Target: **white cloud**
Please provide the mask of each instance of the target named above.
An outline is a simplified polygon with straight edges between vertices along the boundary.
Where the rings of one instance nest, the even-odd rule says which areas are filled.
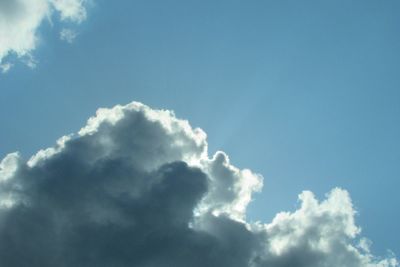
[[[69,20],[73,22],[80,23],[86,19],[87,13],[86,15],[86,10],[84,6],[85,4],[85,0],[50,0],[50,3],[53,5],[56,10],[60,12],[61,20]]]
[[[77,23],[82,22],[86,17],[85,1],[81,0],[2,0],[0,3],[0,63],[3,72],[8,71],[12,65],[6,59],[11,55],[23,59],[28,66],[33,67],[35,66],[32,54],[39,42],[38,30],[40,26],[46,18],[50,18],[53,13],[59,13],[62,21],[68,20]]]
[[[262,189],[262,177],[254,172],[233,166],[224,152],[218,152],[211,156],[208,153],[206,134],[199,128],[193,129],[187,121],[176,118],[172,111],[152,109],[140,103],[134,102],[125,106],[117,106],[111,109],[101,108],[77,134],[61,137],[55,147],[42,150],[25,162],[17,153],[9,154],[0,164],[0,265],[9,267],[20,266],[97,266],[153,266],[198,267],[202,266],[235,267],[339,267],[394,267],[399,265],[393,254],[380,258],[371,254],[371,242],[360,236],[361,230],[355,221],[355,212],[348,192],[339,188],[333,189],[323,201],[318,201],[312,192],[306,191],[299,195],[300,208],[293,212],[280,212],[270,223],[252,222],[246,221],[246,209],[254,193]]]
[[[63,28],[60,32],[60,39],[69,43],[72,43],[75,39],[77,37],[77,33],[73,30],[65,28]]]
[[[321,202],[316,199],[312,192],[306,191],[300,194],[301,207],[293,213],[287,212],[278,213],[270,224],[259,224],[253,228],[260,233],[264,233],[264,238],[263,249],[265,253],[260,255],[259,262],[263,266],[274,266],[278,267],[282,266],[332,266],[371,267],[383,267],[398,266],[397,260],[391,255],[384,259],[378,258],[374,256],[370,253],[369,247],[371,243],[362,237],[357,245],[356,241],[361,230],[355,223],[354,218],[355,212],[348,192],[342,189],[335,188],[327,195],[327,199]]]
[[[9,153],[0,163],[0,182],[5,181],[11,178],[15,173],[18,167],[19,159],[20,157],[18,153]]]
[[[7,73],[10,69],[12,66],[12,64],[8,63],[3,63],[5,64],[0,64],[0,68],[2,73]]]

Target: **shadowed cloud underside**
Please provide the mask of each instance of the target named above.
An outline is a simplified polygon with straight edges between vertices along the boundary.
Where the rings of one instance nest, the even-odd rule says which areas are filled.
[[[360,237],[360,229],[354,221],[355,212],[348,192],[339,188],[333,189],[323,201],[318,201],[310,191],[299,194],[300,208],[293,212],[281,212],[269,223],[246,221],[246,209],[252,198],[253,193],[262,190],[263,177],[247,169],[240,169],[232,165],[224,152],[218,152],[210,156],[207,149],[206,134],[199,128],[193,129],[188,122],[177,118],[172,111],[152,109],[140,103],[134,102],[127,105],[99,110],[78,133],[60,138],[54,147],[42,150],[26,161],[17,153],[8,154],[0,163],[0,265],[8,267],[25,266],[184,266],[310,267],[314,266],[383,267],[399,266],[395,256],[390,254],[385,257],[375,257],[370,253],[368,240]]]

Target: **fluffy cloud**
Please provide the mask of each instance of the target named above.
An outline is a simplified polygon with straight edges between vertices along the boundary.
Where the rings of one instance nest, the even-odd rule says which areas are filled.
[[[341,189],[333,189],[321,203],[310,192],[300,193],[301,207],[293,212],[278,213],[271,223],[246,222],[246,208],[255,192],[262,188],[262,177],[249,170],[237,168],[231,164],[227,155],[221,151],[210,157],[207,150],[206,134],[200,129],[193,129],[187,121],[177,119],[172,111],[155,110],[137,102],[122,106],[117,106],[111,109],[100,109],[77,134],[62,137],[54,147],[42,150],[26,161],[17,153],[8,154],[0,163],[0,265],[8,267],[21,266],[139,266],[150,267],[165,266],[294,267],[338,267],[391,267],[399,266],[394,256],[389,255],[385,258],[377,258],[369,252],[369,242],[359,237],[360,231],[354,220],[355,213],[348,193]]]
[[[14,55],[21,59],[30,66],[34,66],[34,61],[31,53],[37,46],[39,41],[38,32],[39,27],[46,18],[50,19],[53,13],[58,13],[61,21],[69,21],[79,23],[86,19],[85,0],[2,0],[0,4],[0,69],[4,72],[9,70],[12,64],[6,61],[7,56]]]

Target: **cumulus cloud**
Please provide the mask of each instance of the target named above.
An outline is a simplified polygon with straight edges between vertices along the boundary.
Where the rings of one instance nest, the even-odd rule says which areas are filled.
[[[263,178],[259,174],[233,166],[225,153],[219,152],[212,156],[208,154],[206,135],[200,128],[192,128],[187,121],[178,119],[172,111],[152,109],[140,103],[135,102],[124,106],[117,106],[111,109],[100,109],[78,133],[60,138],[54,147],[42,150],[28,160],[24,160],[18,153],[9,154],[0,162],[0,265],[8,267],[21,266],[134,266],[155,267],[159,266],[278,267],[338,267],[390,267],[399,266],[395,256],[391,255],[381,258],[376,257],[369,251],[370,241],[359,236],[361,231],[354,221],[355,212],[349,195],[345,190],[337,188],[332,190],[323,201],[318,201],[311,192],[305,191],[299,195],[301,205],[297,211],[278,213],[271,223],[252,222],[246,221],[246,208],[252,199],[252,194],[262,189]]]
[[[11,54],[23,60],[32,67],[32,53],[39,43],[38,30],[45,19],[50,19],[55,12],[62,21],[67,21],[79,23],[86,19],[86,10],[85,8],[86,0],[2,0],[0,3],[0,65],[2,72],[8,71],[12,65],[6,60]]]

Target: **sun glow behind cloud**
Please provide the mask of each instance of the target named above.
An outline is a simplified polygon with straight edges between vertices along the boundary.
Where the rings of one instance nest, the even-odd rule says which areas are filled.
[[[276,215],[271,223],[246,221],[246,209],[254,193],[262,189],[263,177],[247,169],[242,170],[232,165],[224,152],[218,152],[210,157],[205,133],[199,128],[193,129],[187,121],[176,118],[172,111],[154,109],[137,102],[124,106],[118,105],[111,109],[101,108],[77,134],[60,138],[55,147],[42,150],[26,162],[16,153],[9,154],[0,163],[0,191],[2,196],[0,214],[0,264],[6,266],[237,266],[261,267],[265,266],[389,267],[399,266],[395,256],[390,254],[382,258],[373,256],[369,250],[370,242],[360,236],[361,230],[355,222],[355,212],[348,191],[338,188],[333,189],[323,201],[318,201],[312,192],[306,191],[299,195],[300,208],[293,212],[281,212]]]

